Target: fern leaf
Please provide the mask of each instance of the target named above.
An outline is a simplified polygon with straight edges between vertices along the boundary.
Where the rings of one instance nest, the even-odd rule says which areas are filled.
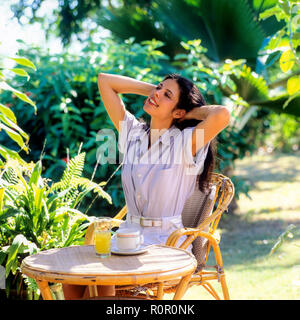
[[[73,158],[69,161],[68,165],[63,174],[62,180],[60,182],[60,189],[63,190],[67,189],[67,188],[75,186],[74,183],[74,178],[78,178],[81,177],[84,166],[85,157],[85,153],[81,153]]]
[[[3,179],[9,183],[10,184],[14,184],[14,185],[18,183],[18,177],[16,173],[13,168],[9,167],[3,172]]]
[[[24,274],[22,274],[22,276],[26,285],[27,285],[27,291],[29,300],[30,299],[32,299],[32,293],[34,293],[34,297],[37,301],[40,295],[40,291],[38,286],[35,280],[31,278],[30,278]]]
[[[96,193],[103,198],[104,198],[111,204],[112,204],[112,200],[110,195],[106,192],[103,189],[100,185],[86,178],[81,178],[83,177],[76,179],[77,184],[84,188],[84,191],[80,193],[78,199],[77,198],[77,203],[89,192],[93,190]]]
[[[112,205],[112,200],[110,195],[102,189],[103,181],[99,184],[95,183],[90,180],[86,178],[81,177],[84,165],[85,153],[82,153],[71,159],[68,165],[63,174],[61,181],[58,182],[52,185],[51,192],[68,190],[64,197],[61,201],[64,205],[68,204],[71,208],[75,208],[77,204],[81,201],[86,194],[93,190],[96,193],[103,198],[105,198]],[[81,192],[77,189],[80,187],[84,190]]]

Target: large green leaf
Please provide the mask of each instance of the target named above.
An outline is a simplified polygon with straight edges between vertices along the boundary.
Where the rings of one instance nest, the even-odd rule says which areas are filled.
[[[12,92],[19,98],[25,102],[28,103],[34,107],[35,112],[36,114],[37,110],[35,103],[25,94],[17,90],[9,85],[5,82],[4,81],[0,81],[0,89],[5,90],[11,91]]]
[[[37,185],[38,182],[40,178],[42,170],[42,163],[40,159],[36,164],[32,172],[30,178],[29,183],[30,187],[32,184]]]
[[[28,81],[30,78],[30,77],[26,71],[20,68],[11,68],[13,69],[8,69],[11,71],[20,76],[25,77],[26,77]]]
[[[22,252],[22,247],[27,244],[28,240],[21,234],[18,234],[14,239],[9,249],[9,252],[6,264],[6,278],[9,274],[11,270],[13,273],[14,274],[16,270],[17,266],[17,254],[20,252]]]
[[[18,160],[21,164],[24,164],[25,162],[19,155],[16,151],[12,150],[11,150],[7,148],[2,145],[0,145],[0,154],[3,158],[7,160],[11,158],[12,159]]]
[[[28,149],[21,135],[15,131],[11,129],[11,128],[0,122],[0,132],[2,128],[6,132],[9,136],[9,137],[17,143],[20,147],[28,153]]]
[[[26,141],[27,144],[29,140],[29,138],[28,134],[23,131],[15,122],[11,120],[3,114],[0,114],[0,120],[3,122],[12,129],[19,133]]]
[[[164,22],[173,27],[173,32],[177,34],[184,35],[187,40],[197,39],[200,38],[204,47],[208,49],[207,56],[215,61],[222,61],[227,58],[236,59],[241,58],[252,59],[256,59],[257,52],[261,45],[264,38],[264,34],[258,23],[254,21],[252,12],[247,2],[243,0],[234,0],[228,1],[226,0],[198,1],[196,5],[187,7],[183,5],[184,1],[171,1],[172,5],[168,8],[167,2],[161,0],[157,0],[158,5],[156,18],[159,16],[162,10],[167,18]]]
[[[36,67],[35,66],[31,61],[24,57],[18,57],[16,58],[9,58],[11,59],[18,63],[19,64],[30,68],[36,71]],[[27,74],[26,76],[28,76]],[[24,77],[24,74],[23,75]]]
[[[298,117],[300,117],[300,98],[299,96],[290,101],[286,108],[283,108],[285,102],[291,97],[287,94],[283,94],[283,95],[265,100],[266,101],[257,101],[254,103],[258,106],[262,107],[267,108],[278,113],[284,113],[294,115]]]
[[[3,114],[9,119],[15,123],[17,123],[17,121],[13,111],[11,109],[4,105],[0,103],[0,112]]]

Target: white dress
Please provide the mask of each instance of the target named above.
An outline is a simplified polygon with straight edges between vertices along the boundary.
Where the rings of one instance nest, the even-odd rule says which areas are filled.
[[[149,130],[145,124],[137,120],[130,112],[126,111],[124,119],[121,123],[119,133],[119,150],[123,155],[122,178],[122,183],[128,212],[127,221],[120,226],[121,229],[132,226],[130,215],[135,217],[156,218],[163,218],[163,227],[143,227],[138,224],[134,224],[134,227],[140,230],[144,237],[144,245],[157,244],[165,244],[167,239],[172,232],[179,228],[183,227],[181,219],[181,215],[185,202],[192,194],[195,188],[196,180],[197,175],[202,173],[205,159],[207,154],[209,143],[207,144],[198,151],[194,158],[192,154],[191,142],[192,134],[194,128],[190,127],[181,131],[174,126],[165,131],[154,144],[148,150],[149,134]]]

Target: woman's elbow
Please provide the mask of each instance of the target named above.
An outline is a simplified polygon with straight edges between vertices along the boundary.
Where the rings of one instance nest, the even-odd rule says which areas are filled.
[[[106,74],[104,73],[99,73],[98,76],[98,81],[103,79],[104,77],[105,79]]]
[[[103,73],[99,73],[98,76],[98,85],[100,89],[100,86],[104,84],[107,78],[107,74]]]
[[[225,127],[227,127],[230,121],[231,115],[231,114],[230,110],[226,107],[225,106],[221,108],[219,116],[219,119],[224,123]]]

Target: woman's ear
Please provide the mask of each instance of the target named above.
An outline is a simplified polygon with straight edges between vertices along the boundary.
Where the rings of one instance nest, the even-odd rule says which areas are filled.
[[[179,119],[184,117],[186,113],[187,112],[183,109],[176,109],[173,114],[174,116],[174,118]]]

